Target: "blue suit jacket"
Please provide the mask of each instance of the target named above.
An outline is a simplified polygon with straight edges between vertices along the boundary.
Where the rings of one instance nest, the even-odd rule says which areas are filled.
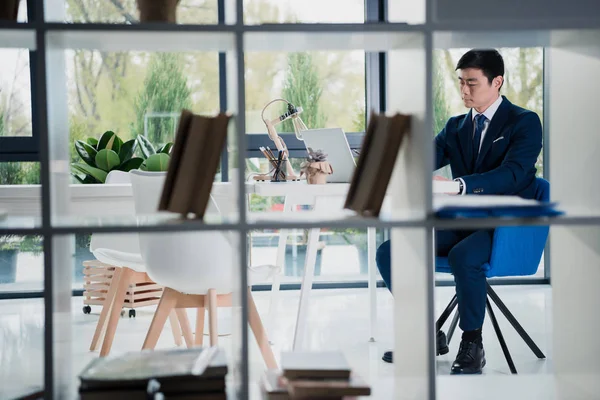
[[[450,118],[445,127],[435,138],[436,156],[435,170],[450,164],[453,178],[462,178],[466,186],[466,194],[495,194],[518,195],[524,198],[533,199],[536,193],[535,164],[542,147],[542,127],[538,116],[533,112],[514,105],[503,96],[503,100],[490,122],[479,152],[479,155],[475,161],[472,149],[474,129],[471,112]]]

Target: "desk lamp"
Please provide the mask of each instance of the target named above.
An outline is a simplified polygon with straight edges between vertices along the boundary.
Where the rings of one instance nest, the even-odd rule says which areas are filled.
[[[289,152],[283,138],[278,135],[276,131],[275,126],[291,118],[295,134],[298,140],[303,140],[301,133],[302,130],[309,130],[299,116],[303,109],[294,105],[287,100],[278,98],[271,101],[262,109],[261,117],[266,126],[269,137],[275,144],[277,149],[284,152],[285,166],[286,168],[287,180],[297,180],[300,178],[295,173],[289,160]],[[283,102],[287,103],[287,112],[272,120],[265,119],[264,114],[265,110],[272,104],[276,102]]]

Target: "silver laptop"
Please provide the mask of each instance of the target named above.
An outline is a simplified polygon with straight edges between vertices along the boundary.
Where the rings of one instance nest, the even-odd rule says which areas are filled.
[[[314,151],[321,150],[327,155],[327,159],[330,163],[334,172],[327,177],[327,182],[338,183],[350,183],[356,166],[353,154],[351,150],[344,132],[341,128],[328,128],[326,129],[316,129],[301,131],[307,151],[310,147]]]

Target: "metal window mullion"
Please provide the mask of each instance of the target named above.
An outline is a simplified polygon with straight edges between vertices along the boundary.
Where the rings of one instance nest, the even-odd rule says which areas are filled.
[[[226,53],[220,52],[218,56],[219,86],[219,108],[220,112],[227,112],[227,98],[226,63]],[[221,154],[221,182],[229,182],[229,162],[228,147],[226,142]],[[225,0],[217,0],[218,25],[225,25],[225,15],[226,11],[225,6]]]
[[[39,139],[42,220],[44,259],[44,399],[53,399],[54,393],[54,377],[53,314],[54,310],[53,297],[52,261],[53,255],[52,246],[51,211],[51,201],[49,161],[50,153],[48,127],[46,72],[46,36],[44,28],[44,0],[35,0],[35,18],[34,23],[36,38],[36,50],[30,64],[32,78],[32,102],[32,128],[34,128],[34,135]],[[34,85],[37,89],[33,92]]]

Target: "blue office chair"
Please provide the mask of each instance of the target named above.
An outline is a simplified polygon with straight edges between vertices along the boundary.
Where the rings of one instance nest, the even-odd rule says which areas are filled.
[[[536,273],[540,262],[549,232],[549,226],[529,226],[525,227],[499,227],[495,229],[492,246],[492,251],[489,263],[484,265],[487,277],[519,276],[532,275]],[[545,355],[526,332],[489,284],[487,282],[487,311],[512,374],[517,374],[515,366],[490,303],[490,298],[538,358],[544,359]],[[549,202],[549,182],[540,178],[536,178],[537,184],[536,199],[545,202]],[[436,332],[440,330],[457,305],[457,298],[455,294],[451,301],[436,322]],[[451,273],[447,257],[436,257],[436,272]],[[457,309],[450,326],[447,337],[447,341],[449,344],[459,319],[459,314]]]

